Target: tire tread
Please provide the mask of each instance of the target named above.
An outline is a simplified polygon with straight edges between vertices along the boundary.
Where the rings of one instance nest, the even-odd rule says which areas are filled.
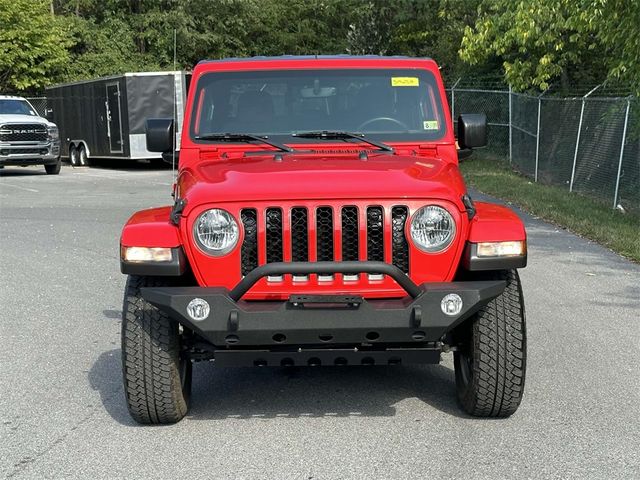
[[[140,287],[165,286],[167,281],[161,278],[129,276],[125,289],[123,308],[122,335],[122,361],[124,386],[128,409],[131,415],[137,422],[145,424],[165,424],[177,422],[186,415],[188,408],[188,388],[190,384],[190,364],[187,365],[186,391],[183,391],[180,375],[180,336],[177,323],[172,320],[164,313],[146,302],[140,295]]]
[[[519,277],[516,269],[498,273],[497,278],[506,280],[507,284],[503,293],[482,307],[473,320],[471,340],[471,351],[473,356],[472,381],[465,385],[459,372],[461,359],[456,358],[456,375],[458,390],[458,398],[463,408],[471,415],[485,417],[507,417],[513,414],[520,405],[524,391],[526,364],[526,335],[525,314]]]

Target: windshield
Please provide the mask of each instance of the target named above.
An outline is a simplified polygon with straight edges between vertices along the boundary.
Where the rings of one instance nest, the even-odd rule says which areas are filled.
[[[297,132],[331,130],[357,132],[381,140],[412,141],[438,140],[444,136],[446,127],[440,96],[434,76],[428,70],[384,69],[352,69],[332,70],[317,70],[217,72],[205,74],[198,82],[190,128],[190,137],[201,144],[208,133],[248,133],[273,137],[283,136],[282,141],[292,142],[291,135]],[[315,140],[296,138],[296,144]]]
[[[0,114],[11,114],[24,115],[37,116],[36,112],[32,108],[28,102],[24,100],[14,99],[0,99]]]

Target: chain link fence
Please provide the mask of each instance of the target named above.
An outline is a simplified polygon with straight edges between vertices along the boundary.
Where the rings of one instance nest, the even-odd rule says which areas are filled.
[[[517,93],[505,88],[472,88],[458,81],[447,91],[454,121],[460,113],[486,113],[488,123],[488,142],[485,152],[508,159],[516,170],[540,183],[563,186],[572,191],[611,202],[612,208],[621,207],[640,211],[640,101],[632,97],[597,97],[591,95],[595,89],[582,97],[564,98],[553,96],[535,96]],[[40,115],[45,116],[47,111],[47,97],[35,97],[28,99]]]
[[[457,81],[448,92],[453,118],[462,113],[486,113],[488,124],[488,152],[507,159],[517,171],[540,183],[563,186],[571,191],[609,201],[614,209],[620,206],[626,209],[640,210],[640,102],[635,97],[592,97],[595,88],[582,97],[572,98],[561,98],[554,96],[538,96],[516,93],[508,89],[457,88]]]
[[[46,117],[47,109],[47,97],[27,97],[27,99],[35,109],[38,114],[43,117]]]

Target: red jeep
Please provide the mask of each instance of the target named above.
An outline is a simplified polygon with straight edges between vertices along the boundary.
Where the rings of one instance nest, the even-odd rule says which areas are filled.
[[[121,235],[121,271],[128,276],[123,305],[122,356],[125,391],[130,414],[140,423],[173,423],[188,412],[192,362],[206,360],[221,366],[393,365],[438,363],[442,352],[453,351],[458,401],[471,416],[506,417],[516,411],[523,394],[526,354],[525,313],[517,269],[526,265],[526,232],[520,219],[505,206],[471,201],[458,167],[459,159],[486,142],[486,117],[480,114],[460,115],[456,141],[443,83],[434,60],[393,57],[312,56],[201,61],[194,70],[180,142],[179,165],[173,205],[138,212],[129,219]],[[151,118],[147,123],[147,149],[171,156],[175,147],[173,120]]]

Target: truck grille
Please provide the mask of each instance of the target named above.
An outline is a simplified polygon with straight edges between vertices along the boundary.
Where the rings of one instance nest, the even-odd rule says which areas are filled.
[[[48,133],[45,125],[37,124],[4,124],[0,126],[0,142],[43,142],[48,140]]]
[[[381,206],[376,205],[360,207],[349,205],[340,207],[321,206],[313,208],[299,207],[284,210],[278,207],[270,207],[260,211],[253,208],[242,209],[240,217],[244,227],[244,239],[241,248],[242,275],[246,275],[253,269],[258,267],[260,257],[265,263],[282,262],[284,258],[296,262],[310,261],[310,241],[315,230],[315,261],[356,261],[366,259],[370,261],[386,261],[392,263],[404,272],[409,274],[409,248],[405,233],[405,226],[409,213],[408,207],[397,205],[386,209]],[[390,240],[390,258],[385,258],[385,249],[385,238]],[[336,226],[340,226],[341,232],[339,236],[335,234]],[[366,215],[366,221],[361,221],[361,214]],[[390,218],[385,218],[385,212],[390,212]],[[264,238],[259,235],[260,231],[264,231]],[[367,233],[361,232],[361,228],[365,228]],[[288,215],[287,222],[282,216]]]
[[[28,154],[33,155],[46,155],[48,152],[47,148],[0,148],[0,155],[6,156],[11,155],[24,155]]]

